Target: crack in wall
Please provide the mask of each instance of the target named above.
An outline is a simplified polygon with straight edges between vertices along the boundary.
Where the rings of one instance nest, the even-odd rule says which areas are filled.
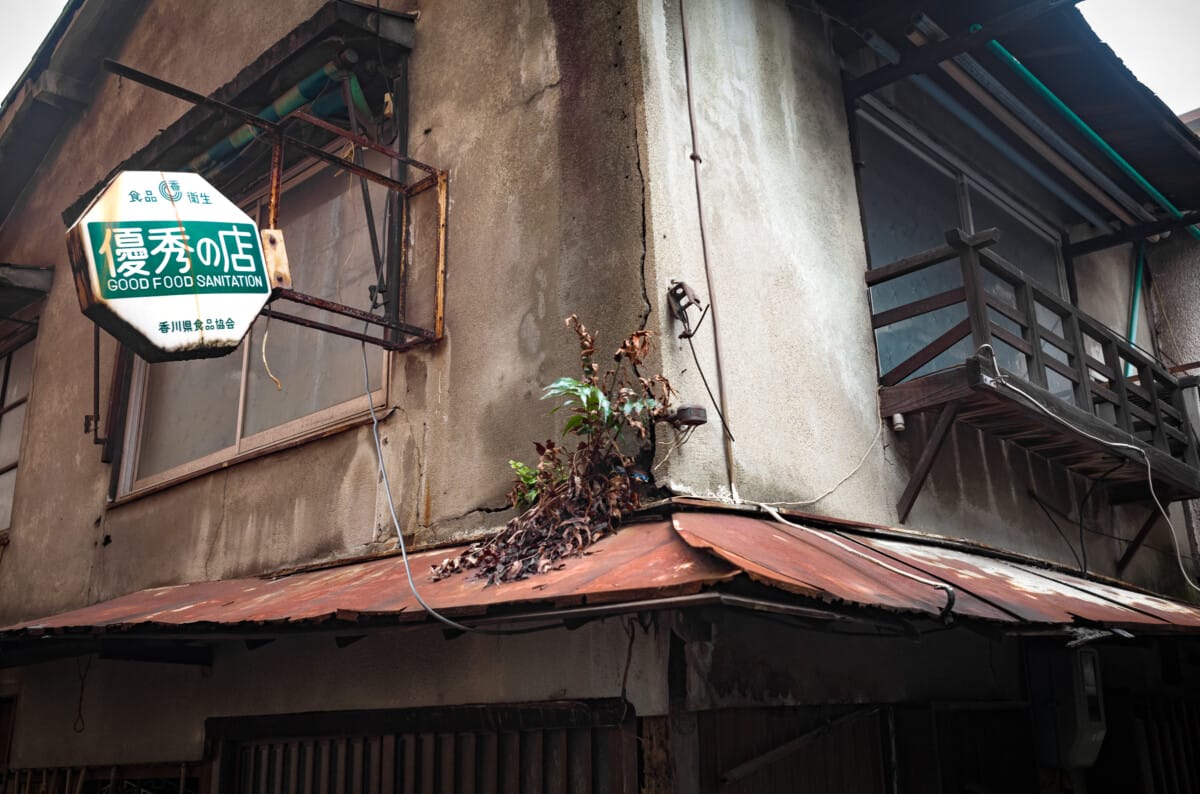
[[[541,97],[550,90],[560,86],[562,82],[562,78],[560,76],[558,79],[543,86],[525,99],[523,100],[522,104],[526,106],[531,104]]]
[[[229,475],[229,471],[225,470],[223,474],[222,491],[220,500],[221,510],[220,516],[213,530],[207,553],[203,565],[203,574],[205,580],[210,580],[210,574],[209,570],[221,532],[224,527],[227,505],[226,500]]]

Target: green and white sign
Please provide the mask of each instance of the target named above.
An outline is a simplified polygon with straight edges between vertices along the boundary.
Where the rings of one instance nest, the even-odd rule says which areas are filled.
[[[266,302],[272,287],[265,263],[259,230],[253,220],[199,175],[189,172],[121,172],[97,197],[67,234],[82,309],[87,315],[150,362],[222,355],[235,349]]]

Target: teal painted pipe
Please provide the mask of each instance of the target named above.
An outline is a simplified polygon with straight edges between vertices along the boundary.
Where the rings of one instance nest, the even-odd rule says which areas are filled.
[[[987,43],[988,49],[1010,68],[1049,103],[1151,197],[1175,218],[1183,218],[1183,213],[1176,207],[1041,81],[1031,72],[1010,52],[996,40],[992,40]],[[1193,238],[1200,240],[1200,230],[1195,226],[1189,226],[1188,231]],[[980,30],[980,25],[972,25],[971,31]]]
[[[1131,301],[1131,306],[1128,327],[1127,338],[1130,343],[1136,345],[1138,321],[1137,323],[1144,280],[1145,254],[1145,241],[1139,241],[1136,248],[1136,263]],[[1132,376],[1132,365],[1126,364],[1126,377]]]
[[[334,61],[330,61],[288,90],[257,115],[261,118],[275,123],[288,114],[316,98],[331,81],[341,78],[345,74]],[[263,133],[257,128],[247,124],[239,127],[204,153],[193,159],[189,164],[189,170],[201,173],[221,162],[242,149]]]

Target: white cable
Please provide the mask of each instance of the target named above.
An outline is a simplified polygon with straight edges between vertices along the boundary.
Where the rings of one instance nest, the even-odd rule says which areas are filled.
[[[378,429],[378,419],[371,392],[365,342],[360,342],[363,364],[365,389],[372,423],[372,431],[377,457],[378,464],[391,519],[397,537],[397,546],[400,550],[408,584],[414,597],[430,616],[449,627],[458,631],[492,635],[504,635],[528,633],[527,629],[509,631],[468,626],[457,622],[441,614],[426,602],[417,589],[412,572],[406,545],[395,509]]]
[[[767,503],[750,503],[777,506],[808,506],[818,503],[833,493],[853,476],[860,471],[871,452],[882,436],[884,422],[882,418],[875,435],[870,444],[864,452],[856,465],[850,471],[824,492],[817,496],[810,499],[799,501],[787,501]]]
[[[942,619],[949,617],[953,609],[956,599],[954,587],[947,583],[926,578],[898,568],[882,560],[862,552],[843,542],[830,532],[816,530],[793,522],[783,517],[779,511],[769,504],[753,502],[743,502],[759,507],[782,523],[805,531],[814,536],[819,537],[849,553],[899,575],[927,586],[940,590],[945,593],[947,600],[942,612]]]
[[[1167,524],[1179,569],[1186,583],[1193,589],[1200,593],[1200,587],[1188,573],[1183,563],[1183,556],[1174,525],[1168,512],[1160,501],[1154,488],[1152,467],[1147,451],[1140,446],[1130,443],[1111,441],[1094,435],[1055,414],[1028,393],[1016,386],[1012,385],[1000,370],[996,353],[991,345],[986,343],[978,347],[977,353],[986,348],[991,357],[996,383],[1022,396],[1048,417],[1087,438],[1108,447],[1127,449],[1141,455],[1146,467],[1148,488],[1152,499]],[[1153,391],[1153,383],[1147,387]],[[1155,398],[1151,390],[1151,399]]]

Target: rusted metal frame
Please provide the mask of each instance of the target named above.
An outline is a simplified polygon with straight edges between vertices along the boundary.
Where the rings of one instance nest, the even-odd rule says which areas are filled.
[[[905,522],[914,503],[930,473],[937,455],[949,434],[960,404],[958,400],[952,400],[944,405],[938,417],[937,421],[905,488],[897,504],[898,519],[901,524]]]
[[[1034,0],[994,19],[934,43],[930,43],[904,55],[898,63],[887,65],[849,81],[846,85],[846,93],[851,98],[859,97],[914,74],[926,71],[940,63],[983,46],[989,41],[1019,30],[1033,20],[1056,9],[1073,6],[1081,0]]]
[[[1122,576],[1138,550],[1142,547],[1149,534],[1161,518],[1161,513],[1154,507],[1134,538],[1129,543],[1115,565],[1115,571],[1118,577]]]
[[[1124,244],[1141,240],[1151,236],[1175,231],[1200,223],[1200,212],[1195,211],[1184,213],[1181,217],[1149,222],[1127,227],[1116,232],[1070,244],[1065,247],[1064,254],[1074,257],[1080,256]]]
[[[290,146],[318,160],[332,164],[355,175],[360,176],[394,190],[405,192],[406,185],[364,167],[357,166],[354,162],[330,153],[301,139],[286,134],[281,124],[265,120],[256,115],[215,99],[203,95],[106,58],[104,65],[109,72],[158,91],[194,104],[204,105],[222,111],[272,135],[277,134]]]
[[[872,328],[878,328],[893,324],[962,302],[965,294],[962,286],[888,310],[880,312],[872,316]]]
[[[970,333],[970,324],[969,319],[964,319],[950,328],[923,348],[884,374],[880,379],[880,383],[884,386],[894,386],[947,350]]]
[[[384,269],[384,255],[381,249],[369,187],[366,179],[360,177],[361,195],[376,278],[375,292],[371,296],[373,309],[379,298],[379,293],[383,292],[385,305],[387,301],[387,275]],[[350,127],[349,134],[343,136],[352,142],[352,157],[355,164],[360,167],[364,167],[362,148],[354,138],[366,138],[357,134],[358,126],[349,80],[343,80],[341,86],[343,101],[347,109],[348,120]]]
[[[308,306],[352,319],[378,326],[426,341],[433,341],[434,336],[432,331],[401,322],[392,323],[385,317],[352,307],[285,288],[279,288],[273,291],[274,298]]]
[[[422,339],[414,341],[401,342],[378,338],[318,321],[285,313],[269,308],[265,308],[259,313],[263,316],[315,330],[323,331],[335,335],[378,346],[388,351],[397,352],[411,349],[426,343],[430,340]]]
[[[360,134],[347,130],[332,123],[303,111],[293,111],[287,117],[297,119],[337,135],[361,147],[384,155],[394,160],[422,171],[430,175],[436,175],[438,170],[434,167],[403,155]]]
[[[278,207],[280,199],[282,182],[284,143],[284,137],[281,132],[277,132],[273,135],[271,168],[269,190],[267,229],[278,229]]]
[[[436,175],[437,182],[438,230],[436,254],[435,307],[435,338],[439,340],[444,337],[445,305],[445,287],[446,265],[448,197],[448,172],[444,170],[439,170]]]

